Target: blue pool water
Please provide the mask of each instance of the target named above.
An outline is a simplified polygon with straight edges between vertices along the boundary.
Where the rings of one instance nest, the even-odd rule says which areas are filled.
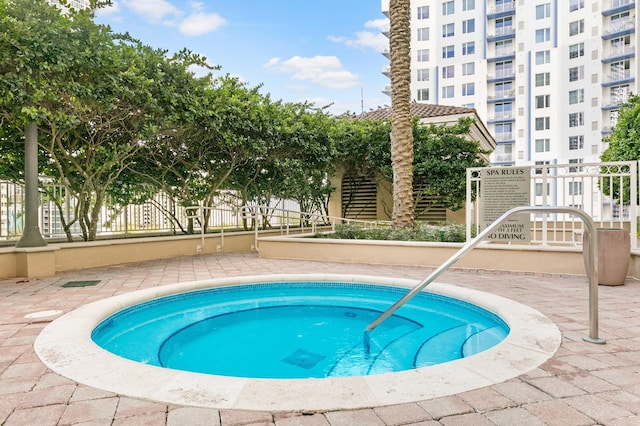
[[[400,371],[431,365],[469,356],[494,346],[507,336],[509,328],[498,316],[474,305],[453,298],[425,292],[419,294],[370,333],[370,349],[364,349],[363,334],[365,328],[408,290],[399,288],[359,283],[323,282],[281,282],[221,287],[182,293],[148,301],[122,310],[105,319],[93,331],[92,338],[98,345],[115,354],[135,361],[175,369],[219,375],[262,378],[313,378],[367,375]]]

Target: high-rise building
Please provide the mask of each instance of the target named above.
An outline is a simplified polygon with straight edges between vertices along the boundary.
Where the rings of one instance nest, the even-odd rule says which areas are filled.
[[[515,165],[596,162],[606,147],[602,140],[616,123],[619,108],[631,92],[638,93],[638,55],[636,2],[630,0],[411,0],[411,88],[413,101],[475,108],[497,141],[497,148],[491,158],[494,165]],[[389,0],[382,0],[382,11],[388,16]]]
[[[79,10],[90,7],[89,0],[68,0],[66,1],[67,5],[66,7],[64,8],[69,7],[76,10]],[[48,3],[52,5],[60,5],[60,1],[56,0],[47,0]]]

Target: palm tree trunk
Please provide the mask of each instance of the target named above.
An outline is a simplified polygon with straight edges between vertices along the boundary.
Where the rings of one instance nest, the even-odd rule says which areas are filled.
[[[392,222],[394,227],[410,227],[414,225],[413,180],[413,138],[410,108],[410,0],[390,0],[389,8],[390,16],[390,50],[391,92],[392,125],[391,136],[391,156],[393,172],[393,207]]]

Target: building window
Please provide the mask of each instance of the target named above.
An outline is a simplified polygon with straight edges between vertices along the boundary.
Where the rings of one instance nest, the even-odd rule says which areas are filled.
[[[512,140],[513,138],[512,127],[512,123],[501,123],[495,125],[495,134],[496,140],[502,141],[507,140]]]
[[[570,12],[572,12],[582,8],[584,8],[584,0],[569,0],[569,8]]]
[[[475,53],[475,42],[471,41],[472,42],[466,42],[462,44],[462,54],[465,55],[470,55]]]
[[[502,62],[496,62],[495,66],[496,76],[499,77],[508,77],[514,75],[513,66],[513,65],[512,61],[506,61]]]
[[[572,82],[584,79],[584,67],[585,66],[581,65],[580,66],[569,68],[569,82]]]
[[[475,84],[473,83],[464,83],[466,84],[462,84],[462,96],[473,96],[475,93]]]
[[[580,19],[582,20],[574,21],[569,23],[569,36],[574,36],[584,32],[584,19]]]
[[[583,149],[584,147],[584,136],[580,135],[581,136],[575,136],[569,137],[569,149],[572,150]]]
[[[550,85],[550,72],[546,72],[542,73],[539,73],[535,74],[535,85],[536,87],[540,87]]]
[[[572,59],[584,56],[584,43],[577,43],[579,44],[570,45],[569,48],[569,59]]]
[[[508,119],[512,117],[512,112],[513,104],[511,103],[496,103],[494,107],[495,114],[494,118],[497,119]]]
[[[475,32],[475,19],[470,19],[462,22],[463,28],[463,33],[471,33]]]
[[[454,65],[448,65],[450,66],[446,66],[442,67],[442,78],[444,79],[448,78],[452,78],[455,76],[454,69]]]
[[[442,36],[443,38],[452,37],[454,36],[454,24],[452,23],[447,23],[449,24],[444,24],[442,27]]]
[[[475,73],[475,63],[473,62],[468,62],[470,63],[466,63],[462,64],[462,75],[466,76],[467,75],[474,75]]]
[[[578,90],[569,91],[569,104],[573,104],[582,103],[584,102],[584,89],[576,89]]]
[[[430,31],[429,27],[425,27],[423,28],[418,28],[417,33],[417,40],[420,41],[428,41],[429,39]]]
[[[454,0],[449,0],[451,1],[447,1],[443,2],[442,7],[442,14],[445,15],[449,15],[454,14],[455,10],[454,4]]]
[[[629,97],[629,85],[621,85],[619,86],[614,86],[610,88],[611,103],[615,105],[620,105],[627,101]]]
[[[417,92],[417,100],[420,101],[429,101],[429,90],[428,88],[424,88],[422,89],[418,89]]]
[[[535,142],[535,152],[549,152],[550,150],[550,139],[546,138],[547,139],[536,139]]]
[[[501,41],[497,41],[495,44],[495,52],[496,56],[503,56],[512,55],[514,52],[513,41],[511,40],[505,40]]]
[[[502,18],[496,19],[495,25],[496,31],[496,35],[504,35],[509,34],[513,32],[512,22],[513,22],[511,17],[507,17],[509,18]]]
[[[573,113],[569,114],[569,127],[576,127],[583,126],[584,124],[584,114],[583,112],[579,112],[577,113]]]
[[[568,163],[571,164],[581,164],[585,161],[581,158],[577,159],[569,159]],[[583,167],[570,167],[569,170],[570,173],[582,172],[583,171]]]
[[[417,8],[417,19],[428,19],[429,17],[429,6],[422,6]]]
[[[550,17],[551,5],[550,3],[544,3],[546,4],[538,5],[536,7],[536,19],[538,20],[548,18]]]
[[[454,47],[453,45],[449,45],[442,48],[442,58],[453,58],[454,56]]]
[[[631,35],[626,35],[624,36],[615,38],[610,41],[611,50],[610,53],[612,55],[618,55],[627,53],[632,50],[631,43]]]
[[[546,42],[550,40],[550,28],[544,28],[542,29],[537,29],[535,33],[536,43]]]
[[[621,61],[617,61],[610,64],[610,78],[613,80],[620,80],[630,78],[630,70],[631,68],[630,61],[629,59]]]
[[[495,86],[495,98],[498,99],[513,97],[514,95],[513,87],[512,82],[505,82],[503,83],[497,83]]]
[[[577,181],[575,182],[571,181],[569,182],[568,183],[568,193],[571,197],[572,196],[582,195],[582,183],[581,181]]]
[[[539,95],[535,97],[535,108],[539,109],[542,108],[546,108],[550,107],[550,95],[546,94],[548,95]]]
[[[462,4],[463,10],[464,11],[470,10],[474,10],[475,8],[475,0],[463,0]]]
[[[446,86],[442,87],[442,97],[446,99],[449,98],[453,98],[454,96],[454,86],[452,85],[450,86]]]
[[[536,118],[535,119],[535,129],[538,130],[548,130],[550,127],[550,117],[538,117]]]
[[[544,161],[535,161],[535,165],[544,166],[548,166],[550,163],[550,161],[546,160]],[[548,173],[548,169],[547,167],[543,167],[541,168],[536,168],[535,170],[535,174],[543,174],[543,168],[544,170],[545,168]]]
[[[417,69],[417,81],[429,81],[429,69]]]
[[[631,28],[633,24],[633,20],[630,20],[630,12],[629,11],[621,13],[612,15],[610,19],[610,29],[613,31],[619,31],[624,30],[628,28]]]
[[[429,60],[429,49],[421,49],[417,51],[417,61],[420,62],[428,62]]]
[[[539,51],[535,53],[535,59],[536,65],[546,64],[550,62],[550,52],[549,50],[545,50],[543,51]]]
[[[496,148],[494,152],[495,156],[495,160],[498,162],[510,162],[514,161],[513,150],[513,144],[509,143],[499,144]]]
[[[546,186],[546,192],[543,192],[544,188],[543,183],[536,183],[535,186],[535,190],[536,194],[534,195],[539,196],[550,195],[550,183],[547,183]]]

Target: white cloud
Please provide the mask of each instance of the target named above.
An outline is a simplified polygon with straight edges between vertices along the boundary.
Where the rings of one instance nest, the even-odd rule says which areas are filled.
[[[353,48],[369,48],[374,50],[377,52],[382,52],[388,48],[389,39],[380,32],[384,31],[388,31],[389,27],[388,19],[379,19],[366,22],[364,26],[367,28],[371,28],[378,31],[368,31],[364,30],[355,33],[353,37],[339,36],[328,36],[329,40],[337,43],[341,43]]]
[[[274,58],[268,61],[264,66],[265,70],[279,73],[290,74],[292,79],[298,81],[307,81],[327,88],[336,89],[344,89],[354,87],[360,84],[359,77],[346,69],[344,67],[338,58],[334,56],[317,56],[309,58],[304,58],[299,56],[295,56],[283,62],[278,58]]]
[[[147,21],[170,23],[171,20],[182,15],[179,9],[178,9],[170,3],[164,0],[126,0],[122,3]]]
[[[376,29],[380,31],[388,31],[390,23],[389,24],[389,19],[385,18],[381,19],[373,20],[366,22],[364,26],[367,28],[371,28]]]
[[[179,24],[179,31],[188,36],[199,36],[216,30],[226,23],[226,20],[214,13],[209,13],[197,12],[190,15]]]

